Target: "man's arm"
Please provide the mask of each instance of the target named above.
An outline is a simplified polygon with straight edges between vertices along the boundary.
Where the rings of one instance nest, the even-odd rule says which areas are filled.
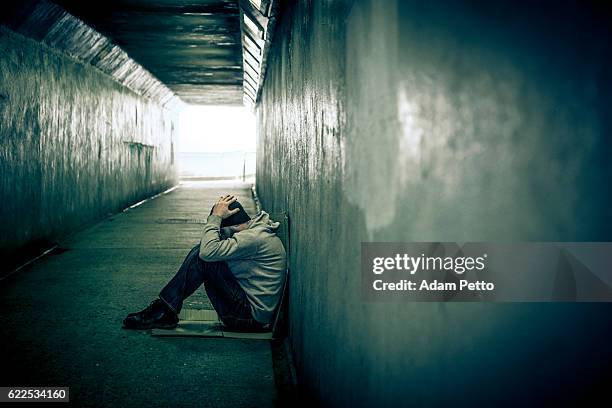
[[[212,214],[207,218],[207,223],[204,228],[200,246],[200,250],[199,255],[202,260],[210,262],[243,259],[250,258],[256,251],[256,243],[237,234],[227,239],[221,239],[220,234],[220,226],[222,219],[219,215]]]
[[[222,240],[220,234],[220,227],[222,220],[236,213],[240,209],[229,210],[229,205],[237,200],[234,196],[226,195],[217,202],[207,220],[207,224],[205,225],[200,245],[200,249],[199,256],[202,260],[211,262],[216,261],[222,261],[236,259],[244,259],[253,255],[256,250],[256,243],[246,237],[236,234],[232,237],[228,239]]]

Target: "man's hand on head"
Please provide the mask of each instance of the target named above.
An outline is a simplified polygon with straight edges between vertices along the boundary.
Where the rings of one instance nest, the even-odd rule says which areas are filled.
[[[225,219],[236,213],[240,211],[240,208],[236,208],[231,211],[228,206],[237,200],[235,196],[231,195],[225,195],[227,196],[222,196],[214,206],[212,211],[212,215],[215,215]]]

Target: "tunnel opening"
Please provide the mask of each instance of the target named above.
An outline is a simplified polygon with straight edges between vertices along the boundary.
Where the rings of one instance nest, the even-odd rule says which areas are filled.
[[[189,105],[180,111],[178,120],[179,126],[177,160],[180,180],[189,181],[239,180],[252,183],[255,177],[256,154],[255,116],[248,108],[237,106],[221,106]]]

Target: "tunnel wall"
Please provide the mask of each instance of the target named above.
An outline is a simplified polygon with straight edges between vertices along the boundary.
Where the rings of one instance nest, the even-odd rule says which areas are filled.
[[[592,4],[506,2],[431,2],[359,0],[347,1],[300,2],[281,11],[258,112],[257,188],[264,210],[288,212],[291,219],[290,336],[300,387],[317,402],[329,406],[464,406],[481,403],[534,405],[540,402],[572,402],[600,392],[611,357],[605,338],[610,338],[610,304],[527,303],[366,303],[360,298],[360,241],[610,241],[612,236],[610,115],[610,53],[605,11]]]
[[[0,250],[5,260],[19,257],[24,248],[43,246],[93,221],[170,187],[176,184],[176,167],[173,160],[177,114],[173,111],[163,108],[151,99],[140,96],[94,67],[79,61],[45,45],[0,26],[0,175],[0,199],[2,203],[0,217]]]

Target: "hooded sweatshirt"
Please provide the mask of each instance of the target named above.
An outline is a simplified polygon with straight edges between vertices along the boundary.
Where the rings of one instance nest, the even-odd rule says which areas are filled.
[[[246,229],[225,238],[220,229],[222,219],[218,216],[210,215],[204,228],[201,241],[199,257],[206,262],[225,261],[231,271],[246,294],[251,306],[253,316],[259,323],[266,324],[271,323],[276,308],[280,300],[282,289],[286,275],[286,253],[282,243],[275,233],[279,226],[278,222],[273,222],[265,211],[260,211],[257,216],[250,220]]]

